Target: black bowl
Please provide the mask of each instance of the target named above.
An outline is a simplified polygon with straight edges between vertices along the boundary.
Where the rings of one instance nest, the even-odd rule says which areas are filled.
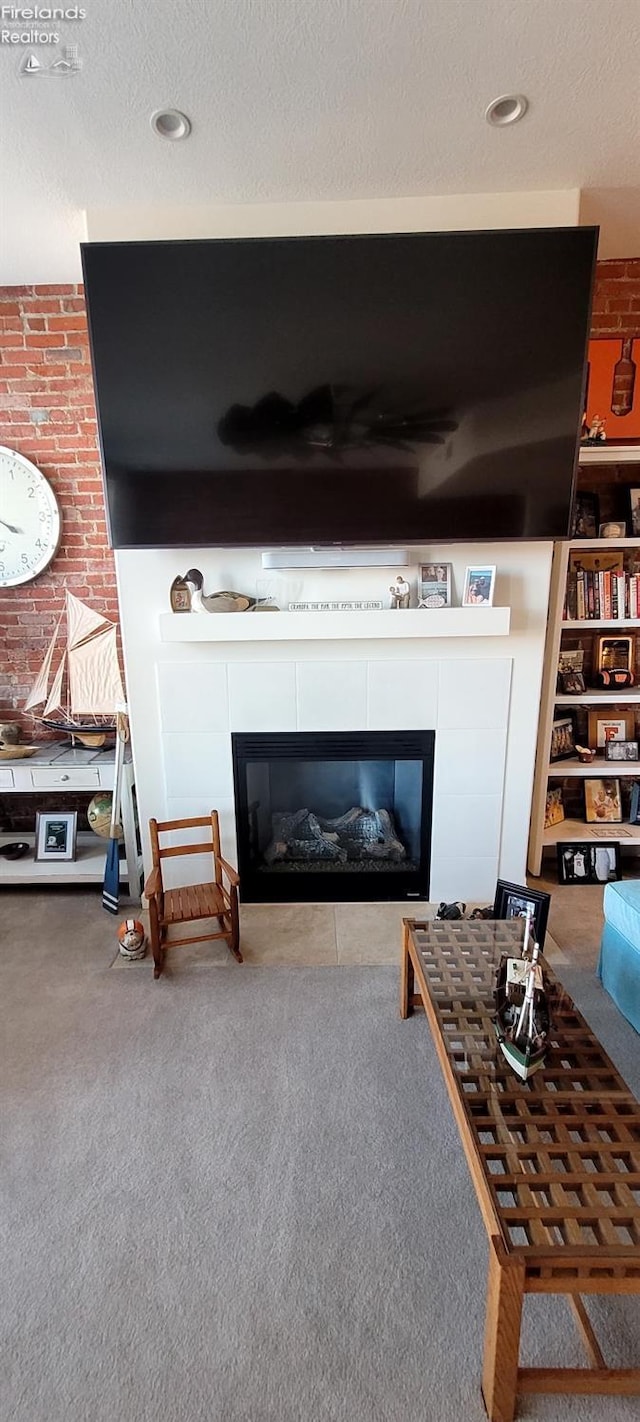
[[[15,841],[0,846],[0,855],[10,860],[16,860],[26,855],[30,849],[30,845],[26,842]]]

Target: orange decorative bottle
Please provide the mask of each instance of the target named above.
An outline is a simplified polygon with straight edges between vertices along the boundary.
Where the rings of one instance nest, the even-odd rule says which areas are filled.
[[[613,375],[611,409],[613,414],[620,417],[628,414],[632,411],[633,404],[636,370],[636,365],[632,358],[633,337],[622,340],[621,355],[614,368]]]

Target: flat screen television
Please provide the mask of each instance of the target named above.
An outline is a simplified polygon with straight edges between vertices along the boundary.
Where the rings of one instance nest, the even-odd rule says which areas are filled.
[[[582,412],[597,228],[85,244],[82,251],[111,541],[115,547],[336,545],[565,537],[568,531]]]

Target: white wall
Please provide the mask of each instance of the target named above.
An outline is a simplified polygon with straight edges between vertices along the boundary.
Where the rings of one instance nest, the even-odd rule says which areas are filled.
[[[292,728],[320,727],[327,700],[327,675],[337,683],[328,693],[338,707],[326,729],[354,728],[352,705],[359,705],[358,689],[374,667],[378,701],[368,723],[380,727],[381,698],[393,699],[395,724],[400,728],[437,727],[432,897],[490,899],[497,875],[520,882],[525,871],[552,549],[549,543],[444,546],[412,551],[416,561],[445,560],[454,563],[454,601],[459,602],[466,564],[497,563],[496,604],[513,608],[509,637],[403,641],[261,643],[258,616],[255,644],[162,643],[158,615],[169,610],[169,589],[174,577],[195,565],[203,571],[206,591],[229,588],[255,596],[271,590],[281,607],[301,598],[387,597],[392,574],[383,569],[318,572],[311,574],[263,573],[258,550],[224,552],[212,550],[119,551],[116,558],[141,825],[145,827],[150,816],[174,818],[209,810],[214,794],[221,803],[225,854],[236,861],[229,767],[230,730],[289,729],[287,689],[303,679],[305,701]],[[258,686],[270,688],[271,711],[258,695]],[[230,681],[245,688],[241,696],[229,695]],[[437,703],[427,689],[440,684]],[[416,587],[417,566],[406,574]],[[361,729],[367,729],[367,711],[363,709]],[[348,683],[356,688],[350,698],[344,690]],[[445,857],[439,852],[439,841],[448,848]]]
[[[133,206],[86,210],[87,241],[108,241],[203,238],[234,236],[262,236],[352,233],[474,230],[519,227],[572,226],[579,223],[580,189],[550,191],[488,193],[296,203],[273,203],[192,207],[177,206],[155,207]]]

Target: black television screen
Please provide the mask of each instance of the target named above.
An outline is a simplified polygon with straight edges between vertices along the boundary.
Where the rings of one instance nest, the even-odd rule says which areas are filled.
[[[566,537],[581,419],[597,229],[572,228],[457,233],[84,244],[83,259],[111,538],[114,547],[315,545]]]

